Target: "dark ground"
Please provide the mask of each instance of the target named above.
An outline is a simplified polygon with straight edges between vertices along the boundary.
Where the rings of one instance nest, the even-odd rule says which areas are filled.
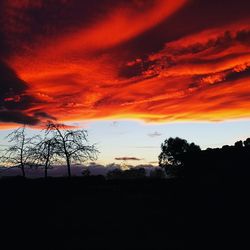
[[[70,180],[62,178],[53,178],[46,181],[42,179],[32,180],[24,180],[20,178],[8,178],[0,181],[1,195],[1,227],[4,232],[1,237],[8,244],[3,249],[70,249],[168,249],[185,249],[184,230],[185,203],[184,198],[184,180],[154,180],[150,179],[140,180],[119,180],[106,181],[101,178],[74,178]]]
[[[62,178],[27,180],[20,178],[8,178],[0,180],[1,200],[1,227],[2,231],[0,245],[0,249],[44,249],[48,250],[61,249],[73,250],[78,249],[155,249],[226,249],[230,246],[234,249],[249,249],[249,187],[249,175],[243,174],[232,177],[218,175],[187,177],[185,181],[181,179],[164,180],[159,179],[115,180],[106,181],[102,178],[95,177],[66,179]]]

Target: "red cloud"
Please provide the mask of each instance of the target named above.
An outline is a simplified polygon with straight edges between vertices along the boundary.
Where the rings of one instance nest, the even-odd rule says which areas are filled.
[[[38,35],[33,31],[34,38],[29,40],[21,38],[13,30],[12,35],[17,37],[22,42],[5,59],[21,79],[26,82],[28,87],[25,91],[25,95],[33,96],[38,101],[23,111],[30,116],[43,112],[48,116],[56,118],[60,121],[70,121],[85,119],[117,119],[121,118],[140,119],[152,122],[203,120],[219,120],[245,118],[250,116],[250,31],[249,20],[244,17],[238,16],[236,21],[232,20],[215,23],[206,23],[203,28],[192,30],[193,23],[181,23],[182,15],[178,15],[181,8],[192,16],[192,3],[187,4],[184,0],[166,1],[140,2],[122,3],[116,1],[114,7],[103,4],[103,14],[90,16],[87,23],[77,22],[76,28],[72,26],[61,29],[56,29],[55,35],[52,31],[53,24],[46,20],[47,33]],[[21,25],[22,31],[32,29],[32,17],[24,11],[28,8],[42,8],[42,5],[30,6],[20,4],[18,7],[22,20],[27,20]],[[179,21],[182,26],[186,25],[189,30],[188,34],[178,33],[178,25],[173,23]],[[141,47],[151,45],[151,51],[143,54],[139,53]],[[148,36],[156,41],[159,46],[144,38]],[[6,101],[15,100],[14,96],[8,96]],[[175,33],[175,37],[165,35]],[[46,118],[39,116],[40,121]],[[5,18],[9,15],[7,10]]]

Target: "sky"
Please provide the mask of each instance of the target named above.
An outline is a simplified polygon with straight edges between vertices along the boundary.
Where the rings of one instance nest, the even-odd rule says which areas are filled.
[[[29,133],[34,133],[33,128],[38,129],[48,120],[86,128],[89,132],[90,141],[99,145],[100,152],[99,161],[105,163],[126,161],[132,164],[156,164],[161,142],[171,136],[178,136],[199,144],[202,148],[222,146],[249,137],[250,123],[250,2],[243,0],[204,1],[200,0],[118,0],[81,0],[1,0],[0,7],[0,144],[5,145],[4,136],[12,129],[25,123],[30,126]]]

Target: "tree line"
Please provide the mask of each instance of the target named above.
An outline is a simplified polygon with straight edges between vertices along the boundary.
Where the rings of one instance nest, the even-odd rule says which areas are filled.
[[[243,141],[236,141],[233,146],[225,145],[220,148],[208,148],[204,150],[194,143],[189,143],[184,139],[178,137],[174,138],[170,137],[161,144],[161,152],[159,156],[159,166],[165,169],[167,175],[177,177],[184,177],[184,170],[187,176],[188,175],[213,178],[217,177],[221,178],[227,177],[244,176],[250,176],[249,160],[250,152],[250,137]]]

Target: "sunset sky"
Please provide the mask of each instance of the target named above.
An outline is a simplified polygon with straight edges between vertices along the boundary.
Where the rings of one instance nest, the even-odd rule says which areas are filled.
[[[0,0],[0,145],[7,145],[4,136],[13,128],[25,123],[30,125],[29,133],[34,133],[32,128],[40,128],[48,119],[88,129],[91,142],[98,143],[100,152],[99,162],[103,164],[114,162],[119,163],[124,156],[130,158],[129,164],[156,164],[161,142],[169,136],[178,136],[199,144],[202,148],[216,147],[250,137],[250,1],[242,0],[213,0],[209,1],[197,0],[45,0]]]

